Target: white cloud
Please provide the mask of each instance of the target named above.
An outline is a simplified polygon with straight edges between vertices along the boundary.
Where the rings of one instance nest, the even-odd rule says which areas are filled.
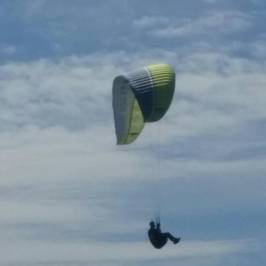
[[[162,27],[157,29],[153,29],[150,33],[155,36],[162,38],[172,38],[188,36],[192,36],[206,34],[227,34],[239,32],[247,30],[251,27],[251,18],[249,15],[239,12],[228,11],[224,12],[220,12],[210,13],[204,16],[194,19],[186,19],[180,22],[178,20],[165,27]]]
[[[266,176],[265,157],[224,159],[232,152],[242,152],[241,148],[249,149],[263,144],[261,139],[247,144],[244,134],[236,147],[235,143],[241,138],[244,129],[251,129],[250,123],[265,119],[265,69],[262,63],[228,57],[223,54],[206,53],[181,56],[177,53],[155,51],[148,54],[137,54],[129,58],[123,53],[66,58],[56,62],[45,60],[26,63],[8,63],[0,66],[1,101],[0,164],[0,187],[2,191],[0,207],[1,213],[0,223],[5,233],[3,248],[16,247],[20,250],[12,260],[9,255],[1,261],[30,261],[45,260],[49,253],[54,260],[59,257],[66,260],[82,258],[86,260],[94,259],[100,261],[99,250],[105,251],[105,260],[117,259],[123,261],[134,259],[147,260],[155,257],[164,259],[164,255],[154,255],[154,251],[142,243],[94,243],[92,238],[100,241],[105,233],[129,232],[129,228],[139,232],[144,230],[143,225],[150,214],[149,200],[134,193],[123,198],[117,195],[116,186],[126,186],[127,190],[144,182],[154,182],[154,171],[164,171],[164,178],[161,182],[183,178],[190,180],[192,186],[196,179],[220,179],[225,176],[235,180],[242,178],[251,179],[244,184],[252,184],[252,177]],[[164,120],[157,123],[147,124],[141,136],[135,144],[124,147],[115,147],[115,142],[111,103],[111,84],[114,76],[155,61],[164,61],[173,63],[177,71],[176,92],[174,101]],[[205,256],[225,256],[246,248],[241,243],[226,241],[202,243],[185,242],[178,250],[167,248],[163,254],[168,257],[181,258]],[[241,198],[249,188],[249,193],[255,193],[256,186],[250,187],[224,193],[226,198]],[[199,155],[190,144],[191,137],[197,139],[205,148],[203,155]],[[71,242],[71,236],[64,237],[74,231],[77,244],[50,244],[54,240],[61,241],[65,238]],[[119,218],[131,219],[134,207],[140,212],[138,219],[134,218],[125,225]],[[90,235],[84,228],[93,228],[100,224],[102,232],[93,231]],[[222,143],[216,150],[211,150],[211,139]],[[184,143],[183,152],[189,156],[178,155],[180,142]],[[229,136],[231,138],[230,147],[223,146]],[[255,203],[262,198],[263,194],[252,198]],[[170,156],[166,159],[157,159],[165,153]],[[50,228],[56,228],[58,235],[54,236]],[[82,244],[84,240],[79,234],[83,234],[88,244]],[[208,203],[204,210],[213,207],[212,203]],[[48,224],[49,229],[42,228],[42,224]],[[25,241],[29,238],[40,242]],[[137,252],[130,256],[132,248]],[[23,186],[30,192],[23,192]],[[159,131],[161,137],[155,139]],[[75,189],[79,190],[71,197]],[[253,132],[255,140],[257,132]]]
[[[120,178],[123,176],[134,175],[135,164],[140,163],[135,153],[126,155],[121,149],[120,153],[115,146],[115,141],[113,128],[110,124],[110,128],[101,126],[80,132],[72,133],[61,129],[53,128],[45,130],[35,129],[27,129],[20,132],[6,135],[1,135],[1,148],[0,158],[2,167],[1,170],[1,184],[21,183],[21,184],[45,182],[46,181],[72,179],[76,176],[80,180],[88,179],[92,181],[100,182],[105,179],[107,174],[109,179]],[[120,168],[119,172],[115,171],[116,168]],[[143,164],[146,159],[143,157]]]
[[[251,45],[251,48],[250,48],[253,54],[258,58],[262,60],[265,58],[266,54],[266,41],[264,40],[259,40],[261,41],[257,41]]]
[[[201,257],[208,257],[208,258],[228,256],[232,254],[245,251],[249,246],[250,242],[245,239],[244,240],[206,241],[188,241],[185,243],[180,242],[179,246],[169,246],[159,252],[143,242],[136,242],[108,243],[94,242],[83,244],[57,243],[41,243],[37,241],[20,242],[11,248],[16,250],[11,259],[6,260],[6,256],[1,256],[2,263],[9,262],[22,262],[26,261],[29,263],[37,262],[47,263],[53,261],[72,261],[92,263],[95,265],[105,261],[129,262],[138,260],[144,262],[148,260],[161,259],[193,259],[197,260]],[[8,244],[1,245],[2,254],[7,254],[11,247]]]
[[[153,17],[155,16],[144,16],[140,18],[133,21],[133,25],[138,28],[141,29],[146,29],[156,27],[160,27],[166,25],[167,25],[170,23],[170,19],[166,17],[159,16]]]
[[[153,54],[145,56],[141,55],[137,56],[130,61],[122,54],[111,55],[95,55],[84,58],[69,58],[57,63],[43,60],[30,63],[8,64],[0,66],[1,102],[1,111],[0,116],[2,132],[0,141],[1,151],[0,156],[3,167],[1,174],[3,176],[2,183],[11,182],[12,177],[22,180],[27,177],[32,179],[45,175],[44,179],[77,175],[84,178],[87,172],[93,172],[95,179],[104,178],[106,172],[114,178],[117,174],[112,170],[118,168],[122,161],[127,167],[120,168],[121,173],[117,176],[131,175],[135,165],[145,166],[151,162],[142,148],[147,148],[150,144],[145,140],[157,130],[159,125],[163,125],[160,141],[168,145],[181,138],[212,136],[221,137],[225,134],[237,134],[252,121],[264,120],[266,116],[265,108],[266,100],[264,89],[266,85],[265,68],[258,63],[250,61],[231,58],[222,54],[207,53],[201,54],[195,54],[182,58],[172,53],[161,54],[165,61],[175,62],[177,71],[175,99],[165,119],[159,123],[147,124],[135,147],[136,152],[125,155],[132,147],[115,148],[111,100],[111,84],[114,76],[147,63],[157,61]],[[5,179],[4,175],[9,176],[9,180]],[[141,159],[137,159],[141,151]]]
[[[151,264],[155,260],[162,264],[169,259],[190,265],[223,265],[223,259],[232,260],[229,264],[241,264],[238,259],[246,254],[255,257],[256,236],[263,237],[264,228],[262,224],[264,216],[266,162],[265,155],[266,88],[265,45],[263,32],[254,32],[264,10],[245,10],[245,6],[241,6],[242,11],[222,11],[223,6],[240,7],[237,3],[229,3],[213,0],[205,0],[214,11],[209,9],[191,8],[188,2],[156,4],[150,0],[150,9],[143,8],[143,2],[119,1],[102,2],[98,1],[67,1],[29,0],[22,3],[5,4],[1,12],[3,22],[13,21],[6,37],[13,36],[18,46],[9,45],[9,40],[0,46],[0,54],[5,57],[18,55],[26,59],[48,54],[51,49],[58,55],[82,53],[114,49],[130,49],[143,52],[96,53],[81,57],[75,56],[52,60],[34,60],[30,62],[10,62],[0,64],[0,235],[1,265],[53,265],[62,264],[105,265],[110,262],[116,265],[134,263]],[[115,146],[111,99],[111,89],[113,76],[156,62],[170,62],[176,69],[176,94],[172,105],[164,119],[158,123],[148,124],[136,143],[125,147]],[[146,239],[147,223],[160,204],[165,215],[163,229],[179,232],[184,239],[179,246],[168,245],[159,253],[150,246]],[[242,59],[232,56],[233,50],[238,54],[248,48],[254,59]],[[251,29],[248,33],[258,40],[251,44],[244,44],[241,36]],[[196,37],[194,42],[181,44],[178,40],[184,37]],[[207,228],[216,218],[220,219],[217,227]],[[212,241],[190,241],[203,238],[216,239]],[[263,1],[253,0],[259,6]],[[217,46],[211,41],[217,37]],[[245,238],[254,235],[254,241]],[[177,8],[181,15],[176,17]],[[160,47],[153,51],[151,47]]]

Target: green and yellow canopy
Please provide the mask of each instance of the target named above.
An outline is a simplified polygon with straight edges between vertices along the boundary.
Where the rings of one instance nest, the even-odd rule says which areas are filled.
[[[167,64],[155,64],[125,75],[117,76],[113,82],[113,106],[115,126],[117,141],[119,145],[132,143],[142,131],[145,122],[154,122],[160,120],[167,111],[171,103],[173,97],[175,86],[175,73],[172,67]]]

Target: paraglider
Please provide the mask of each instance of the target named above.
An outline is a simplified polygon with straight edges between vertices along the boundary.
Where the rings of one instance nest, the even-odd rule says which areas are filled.
[[[121,75],[116,77],[113,82],[113,107],[115,126],[116,136],[118,145],[129,144],[135,141],[141,132],[146,122],[154,122],[160,120],[167,111],[171,103],[173,97],[175,85],[175,73],[172,67],[167,64],[155,64],[125,75]]]
[[[150,224],[150,228],[148,231],[148,236],[150,241],[155,248],[159,249],[161,248],[167,243],[168,239],[170,240],[175,244],[179,243],[181,239],[180,237],[177,238],[172,235],[171,233],[167,232],[162,233],[161,230],[160,225],[160,221],[158,221],[157,220],[156,225],[154,221],[151,221]]]
[[[175,87],[175,73],[173,68],[168,64],[153,64],[128,74],[118,76],[113,80],[112,95],[112,99],[114,119],[116,138],[118,146],[132,143],[137,139],[143,129],[146,122],[155,122],[159,120],[164,116],[171,104],[173,98]],[[158,249],[162,248],[169,239],[176,245],[180,240],[169,233],[162,233],[160,227],[160,222],[151,221],[148,236],[153,246]]]

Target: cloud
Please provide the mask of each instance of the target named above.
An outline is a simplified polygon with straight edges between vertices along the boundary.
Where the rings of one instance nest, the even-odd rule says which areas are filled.
[[[242,145],[246,144],[244,131],[260,126],[266,118],[265,105],[265,68],[258,62],[230,57],[223,54],[211,53],[192,54],[183,58],[174,53],[161,53],[161,60],[172,62],[177,71],[175,99],[165,119],[161,122],[147,125],[134,148],[134,152],[124,158],[124,153],[131,149],[127,147],[115,148],[111,98],[111,84],[114,76],[157,60],[153,54],[143,55],[141,54],[130,60],[125,57],[123,52],[111,55],[94,55],[82,58],[76,57],[67,58],[57,62],[46,60],[40,60],[28,63],[9,63],[0,67],[1,101],[0,126],[2,131],[0,144],[2,148],[1,156],[4,170],[1,175],[20,176],[21,181],[26,177],[42,176],[46,168],[53,168],[52,172],[47,172],[45,178],[62,177],[71,176],[71,167],[76,166],[73,175],[86,176],[86,172],[91,170],[97,179],[105,176],[107,172],[114,177],[118,174],[113,171],[122,161],[125,165],[118,176],[129,175],[134,176],[134,167],[138,164],[145,168],[148,164],[153,163],[146,151],[150,144],[146,141],[148,136],[154,136],[160,126],[160,141],[169,148],[180,140],[185,141],[195,138],[206,141],[212,138],[219,142],[240,140],[239,135],[243,135]],[[231,150],[226,151],[221,145],[215,152],[215,158],[223,160]],[[211,150],[206,155],[207,159],[214,155]],[[3,183],[13,180],[1,179]],[[141,159],[137,158],[141,152]],[[16,161],[16,168],[12,166]],[[258,145],[262,141],[258,139]],[[55,163],[53,157],[57,158]]]
[[[164,38],[172,38],[201,35],[212,34],[219,32],[219,34],[230,34],[245,31],[250,28],[252,24],[250,16],[244,13],[234,11],[226,11],[222,12],[218,12],[210,13],[204,16],[194,19],[186,19],[182,21],[172,21],[170,25],[163,27],[155,28],[149,33],[157,37]]]
[[[0,222],[4,237],[2,244],[5,248],[12,246],[19,251],[15,258],[2,258],[3,262],[28,262],[47,261],[47,254],[51,254],[51,260],[94,260],[102,264],[100,252],[105,254],[105,261],[115,260],[126,261],[160,259],[165,261],[165,257],[174,259],[227,256],[246,249],[242,242],[186,242],[177,252],[169,247],[163,255],[156,255],[143,242],[147,222],[152,215],[156,201],[160,201],[160,197],[156,195],[156,184],[161,188],[166,199],[159,203],[168,215],[182,215],[186,219],[192,218],[196,223],[199,215],[214,215],[217,208],[228,218],[230,212],[238,211],[245,214],[248,210],[260,211],[265,198],[262,176],[266,173],[265,155],[253,147],[265,147],[263,124],[265,120],[265,68],[261,62],[231,57],[221,53],[204,53],[182,54],[155,50],[148,53],[136,53],[129,58],[124,52],[109,54],[94,54],[84,57],[73,56],[57,60],[38,60],[26,63],[8,63],[0,65],[1,105],[0,160],[1,164],[0,179],[1,218]],[[176,93],[172,106],[164,119],[157,123],[147,124],[137,143],[124,147],[115,146],[111,99],[111,84],[114,76],[156,61],[171,62],[176,69]],[[235,239],[236,235],[225,232],[226,239]],[[177,204],[168,204],[170,199]],[[259,188],[254,180],[262,184]],[[252,234],[257,235],[253,228]],[[207,191],[211,185],[212,191]],[[100,225],[100,230],[94,230]]]
[[[28,263],[47,263],[55,261],[71,261],[93,263],[96,265],[103,262],[107,263],[112,261],[123,262],[155,260],[167,258],[168,259],[190,259],[194,258],[196,260],[200,257],[213,257],[228,256],[228,255],[244,251],[247,247],[248,242],[245,240],[233,241],[227,240],[229,241],[209,241],[203,242],[199,241],[183,243],[178,247],[174,247],[170,246],[161,252],[155,250],[144,242],[120,243],[102,243],[76,244],[66,243],[62,244],[54,243],[41,243],[37,242],[27,243],[22,242],[15,246],[12,247],[17,251],[9,262],[24,261],[28,261]],[[9,245],[1,246],[2,251],[8,251]],[[2,263],[6,262],[4,255],[1,259]],[[3,254],[7,254],[7,252],[3,252]]]
[[[265,63],[264,2],[255,0],[250,3],[208,0],[202,1],[164,1],[110,1],[106,4],[99,1],[65,1],[29,0],[21,2],[4,1],[0,11],[2,42],[0,49],[0,233],[1,265],[117,265],[174,265],[178,263],[184,265],[261,265],[264,259],[265,241],[265,188],[266,160]],[[112,81],[115,76],[156,62],[169,62],[176,70],[176,91],[172,106],[160,122],[147,124],[137,142],[123,147],[115,145],[111,93]],[[154,212],[162,213],[163,229],[182,236],[183,240],[179,246],[168,245],[158,253],[147,243],[146,234],[149,219],[154,216]]]
[[[2,126],[5,127],[16,125],[32,124],[40,126],[50,126],[62,124],[69,127],[84,127],[91,123],[91,119],[98,120],[106,110],[103,106],[107,104],[110,109],[110,102],[106,102],[106,97],[110,96],[110,86],[107,82],[112,73],[112,66],[108,69],[99,71],[99,65],[94,70],[86,66],[78,66],[74,67],[74,62],[63,63],[58,65],[48,61],[39,61],[27,64],[9,64],[1,67],[1,81],[2,91],[1,95],[2,107],[2,113],[1,120],[3,121]],[[85,119],[81,122],[80,118],[85,118],[90,113],[90,119]]]
[[[266,54],[266,40],[261,40],[254,42],[251,46],[250,48],[253,54],[260,60],[264,60],[264,58]]]
[[[82,0],[75,3],[62,1],[29,0],[16,4],[6,1],[3,5],[1,19],[2,42],[9,44],[16,44],[16,58],[20,60],[29,60],[41,58],[56,58],[73,55],[85,55],[97,52],[116,51],[124,50],[130,52],[141,50],[146,52],[149,48],[178,49],[188,49],[204,43],[206,49],[218,50],[231,47],[233,42],[243,43],[244,38],[246,43],[258,38],[263,34],[263,12],[257,12],[256,6],[247,10],[238,3],[220,2],[209,4],[204,1],[183,1],[176,3],[169,1],[165,3],[150,1],[144,3],[140,1],[132,2],[125,0],[120,3],[110,0],[107,5],[97,1],[86,2]],[[250,50],[242,50],[242,56],[250,54]],[[2,60],[9,60],[10,56],[1,54]],[[192,42],[188,45],[187,38],[192,38]],[[240,53],[239,49],[234,49],[235,54]],[[244,34],[248,34],[249,38],[245,38]],[[193,10],[189,7],[193,5]]]
[[[161,16],[153,17],[149,16],[146,16],[142,17],[133,21],[133,25],[138,28],[140,29],[144,29],[151,28],[160,27],[166,25],[167,25],[170,23],[170,19],[166,17],[159,17]]]

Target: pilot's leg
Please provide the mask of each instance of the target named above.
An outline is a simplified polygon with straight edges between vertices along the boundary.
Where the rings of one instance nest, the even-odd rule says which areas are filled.
[[[176,244],[177,243],[180,241],[180,238],[178,238],[174,237],[171,233],[167,232],[162,234],[169,239],[174,243]]]

